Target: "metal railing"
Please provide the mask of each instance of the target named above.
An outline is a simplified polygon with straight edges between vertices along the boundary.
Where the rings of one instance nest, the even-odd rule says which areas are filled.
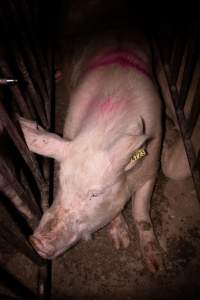
[[[29,290],[4,268],[0,266],[0,278],[16,295],[17,299],[50,299],[50,287],[51,265],[39,257],[30,245],[27,238],[37,225],[42,213],[48,206],[52,196],[52,188],[53,172],[52,162],[48,159],[37,157],[28,150],[18,122],[18,115],[37,121],[42,126],[48,130],[53,129],[54,115],[54,82],[53,77],[54,73],[53,30],[50,20],[53,16],[51,4],[44,1],[34,1],[28,0],[14,1],[9,0],[0,2],[0,32],[1,36],[0,55],[0,195],[1,201],[10,202],[15,215],[19,215],[23,222],[15,223],[23,234],[19,237],[11,230],[7,224],[0,219],[0,235],[7,243],[22,253],[38,266],[38,288],[35,294]]]
[[[192,141],[192,135],[195,129],[200,113],[200,63],[199,65],[200,57],[200,22],[195,20],[190,23],[174,24],[171,28],[167,25],[163,27],[161,23],[160,31],[153,40],[153,47],[161,62],[161,67],[163,68],[166,79],[173,104],[181,135],[182,136],[196,191],[198,199],[200,200],[200,151],[196,152],[194,148],[194,144]],[[194,76],[197,83],[195,86],[193,83]],[[200,147],[200,142],[196,141]]]

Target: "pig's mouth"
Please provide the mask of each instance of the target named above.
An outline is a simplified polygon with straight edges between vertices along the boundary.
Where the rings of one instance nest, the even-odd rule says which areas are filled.
[[[33,235],[29,237],[29,240],[32,246],[35,250],[42,258],[51,260],[62,254],[71,247],[78,242],[78,238],[75,236],[70,240],[62,247],[59,247],[59,248],[49,243],[47,244],[41,239]]]

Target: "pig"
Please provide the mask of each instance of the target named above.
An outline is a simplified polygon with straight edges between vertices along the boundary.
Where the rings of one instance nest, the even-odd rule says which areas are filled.
[[[67,86],[71,84],[70,99],[63,131],[63,137],[46,131],[34,121],[21,118],[19,120],[27,145],[32,152],[55,159],[59,164],[59,184],[55,198],[51,206],[43,215],[38,226],[30,239],[31,244],[40,256],[46,259],[53,259],[67,250],[81,240],[89,239],[92,234],[108,224],[108,233],[116,249],[129,247],[130,242],[128,227],[122,214],[125,204],[132,198],[132,213],[137,229],[141,251],[148,268],[152,272],[163,270],[163,261],[159,244],[155,235],[150,215],[150,202],[154,188],[160,164],[160,158],[162,134],[160,96],[153,75],[151,63],[151,52],[144,38],[139,35],[130,41],[125,40],[121,37],[98,38],[88,42],[76,62],[72,61],[73,68],[70,75],[72,82],[66,82]],[[131,159],[134,153],[138,153],[142,149],[144,156],[138,159]]]

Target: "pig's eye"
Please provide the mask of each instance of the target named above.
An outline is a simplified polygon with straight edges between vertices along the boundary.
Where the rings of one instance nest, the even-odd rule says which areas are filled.
[[[92,198],[95,198],[101,195],[101,191],[89,191],[89,195],[91,201]]]

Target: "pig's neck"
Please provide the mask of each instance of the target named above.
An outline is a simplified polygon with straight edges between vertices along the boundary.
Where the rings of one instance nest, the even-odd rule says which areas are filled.
[[[139,55],[134,52],[129,50],[114,49],[106,52],[102,55],[97,56],[94,60],[90,62],[85,71],[86,72],[88,72],[97,68],[108,65],[113,64],[118,64],[125,68],[127,67],[131,67],[135,69],[151,79],[152,79],[151,73],[149,71],[146,63]]]
[[[123,99],[115,99],[115,97],[107,97],[103,99],[92,100],[90,107],[87,112],[87,116],[85,118],[82,122],[82,125],[78,135],[78,139],[82,140],[82,143],[91,146],[91,144],[96,148],[100,148],[104,147],[108,144],[117,139],[122,135],[122,133],[126,132],[131,134],[133,129],[132,126],[133,122],[131,122],[129,111],[126,107],[130,107],[129,100]]]

